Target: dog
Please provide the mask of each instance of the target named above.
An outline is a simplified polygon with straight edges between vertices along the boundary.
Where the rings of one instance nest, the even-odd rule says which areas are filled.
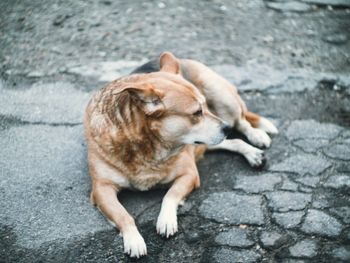
[[[157,185],[171,185],[163,199],[156,225],[157,233],[168,238],[178,232],[177,209],[185,197],[201,185],[196,163],[206,150],[226,150],[242,154],[251,166],[258,167],[263,166],[265,161],[263,150],[258,148],[268,148],[272,142],[269,135],[278,133],[276,127],[267,119],[249,111],[233,85],[206,66],[197,61],[177,58],[171,52],[163,52],[159,59],[159,71],[146,73],[136,73],[117,79],[95,93],[87,106],[84,117],[84,125],[87,142],[89,172],[92,180],[91,202],[96,205],[111,223],[118,228],[123,238],[124,250],[129,256],[138,258],[147,254],[146,244],[138,230],[134,220],[118,200],[117,193],[126,188],[145,191]],[[225,139],[233,128],[242,133],[255,147],[239,139]]]

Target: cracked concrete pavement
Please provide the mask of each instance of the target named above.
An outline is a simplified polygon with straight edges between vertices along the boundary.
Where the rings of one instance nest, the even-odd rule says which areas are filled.
[[[272,119],[281,131],[274,139],[271,148],[266,151],[269,164],[261,171],[253,170],[240,155],[224,152],[208,153],[199,163],[201,178],[201,188],[190,195],[185,204],[179,210],[179,234],[167,240],[156,235],[155,224],[165,190],[161,189],[144,192],[123,191],[120,196],[122,202],[135,218],[148,246],[148,256],[138,261],[147,262],[350,262],[350,84],[349,40],[350,4],[347,0],[331,1],[324,0],[282,1],[257,1],[172,1],[164,2],[154,1],[139,3],[135,1],[50,1],[40,4],[35,1],[5,1],[0,4],[2,11],[9,15],[0,17],[1,39],[0,98],[0,262],[134,262],[122,253],[122,240],[118,233],[89,202],[90,181],[87,170],[85,142],[83,137],[82,118],[84,108],[92,93],[106,82],[129,72],[142,63],[157,56],[163,50],[171,50],[177,55],[199,59],[236,84],[250,109]]]

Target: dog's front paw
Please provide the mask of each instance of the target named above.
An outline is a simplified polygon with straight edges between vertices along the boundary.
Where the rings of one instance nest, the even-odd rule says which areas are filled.
[[[128,254],[131,257],[136,257],[138,258],[142,256],[147,255],[147,248],[144,240],[140,233],[138,231],[136,227],[127,230],[122,233],[123,237],[124,245],[124,253]]]
[[[169,237],[175,234],[178,230],[177,218],[176,211],[171,211],[167,209],[167,211],[165,211],[162,209],[158,217],[157,224],[156,229],[157,227],[157,233],[168,238]]]
[[[252,146],[250,146],[246,153],[244,155],[247,160],[251,166],[258,169],[263,168],[266,163],[266,159],[264,153],[265,152],[261,150]]]
[[[250,132],[250,133],[247,137],[250,142],[258,147],[263,148],[268,148],[271,144],[271,139],[267,134],[265,131],[258,129],[254,129],[254,130]]]

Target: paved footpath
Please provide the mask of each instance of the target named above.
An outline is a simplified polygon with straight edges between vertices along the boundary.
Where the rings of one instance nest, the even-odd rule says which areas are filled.
[[[122,201],[135,218],[148,245],[149,256],[139,262],[246,262],[348,262],[350,258],[349,242],[350,238],[350,137],[349,122],[344,122],[342,116],[335,118],[337,105],[350,105],[350,78],[343,75],[299,71],[295,72],[277,71],[269,68],[249,67],[242,68],[231,65],[213,67],[239,86],[250,108],[272,119],[280,129],[280,134],[274,138],[272,147],[267,150],[268,166],[262,171],[256,171],[250,168],[241,156],[224,152],[210,153],[198,164],[203,184],[200,189],[192,194],[179,212],[179,233],[167,241],[155,233],[155,222],[165,190],[157,190],[143,193],[125,192],[121,195]],[[103,262],[130,261],[122,252],[122,239],[97,210],[89,204],[90,183],[86,163],[86,152],[81,121],[84,108],[91,94],[80,89],[67,82],[37,82],[28,88],[11,89],[4,80],[0,87],[0,200],[1,248],[2,262]],[[100,76],[107,78],[119,74],[116,68],[98,72]],[[313,105],[309,100],[313,97],[318,98],[320,104]],[[322,120],[328,116],[336,122]]]

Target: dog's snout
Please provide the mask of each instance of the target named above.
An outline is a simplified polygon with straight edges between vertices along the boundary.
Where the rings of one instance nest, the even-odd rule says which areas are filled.
[[[225,136],[228,136],[232,130],[232,127],[226,123],[225,122],[222,126],[222,131]]]

